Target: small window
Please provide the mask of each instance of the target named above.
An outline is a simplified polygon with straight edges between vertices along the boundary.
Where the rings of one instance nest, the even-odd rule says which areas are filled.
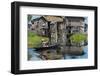
[[[36,30],[33,28],[31,28],[31,30]]]

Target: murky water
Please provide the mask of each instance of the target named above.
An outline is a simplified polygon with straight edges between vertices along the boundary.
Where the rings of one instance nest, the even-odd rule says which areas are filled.
[[[65,46],[67,47],[62,47],[58,49],[59,48],[53,49],[49,49],[41,50],[37,50],[30,48],[28,48],[28,60],[34,61],[35,60],[58,60],[62,59],[60,60],[73,59],[81,59],[88,58],[88,47],[87,46],[79,47],[69,47]]]

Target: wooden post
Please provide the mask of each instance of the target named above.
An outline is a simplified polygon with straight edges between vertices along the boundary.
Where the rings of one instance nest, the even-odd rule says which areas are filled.
[[[48,22],[48,32],[49,42],[51,45],[51,35],[50,26],[50,22]]]

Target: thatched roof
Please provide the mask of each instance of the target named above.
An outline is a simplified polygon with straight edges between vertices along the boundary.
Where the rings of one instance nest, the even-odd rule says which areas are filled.
[[[63,22],[63,18],[59,16],[43,16],[47,21],[54,22]]]
[[[59,16],[43,16],[36,18],[31,21],[33,23],[35,21],[42,19],[49,22],[63,22],[63,17]]]

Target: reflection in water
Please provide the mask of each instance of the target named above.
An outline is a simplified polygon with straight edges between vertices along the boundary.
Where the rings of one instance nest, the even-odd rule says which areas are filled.
[[[69,47],[65,46],[67,47],[61,46],[63,47],[57,48],[53,49],[55,48],[52,49],[38,50],[33,49],[29,48],[28,49],[28,60],[54,60],[67,59],[81,59],[89,57],[88,56],[87,52],[88,52],[87,48],[88,50],[87,46],[79,47],[75,47],[74,46],[72,47],[73,46]]]

